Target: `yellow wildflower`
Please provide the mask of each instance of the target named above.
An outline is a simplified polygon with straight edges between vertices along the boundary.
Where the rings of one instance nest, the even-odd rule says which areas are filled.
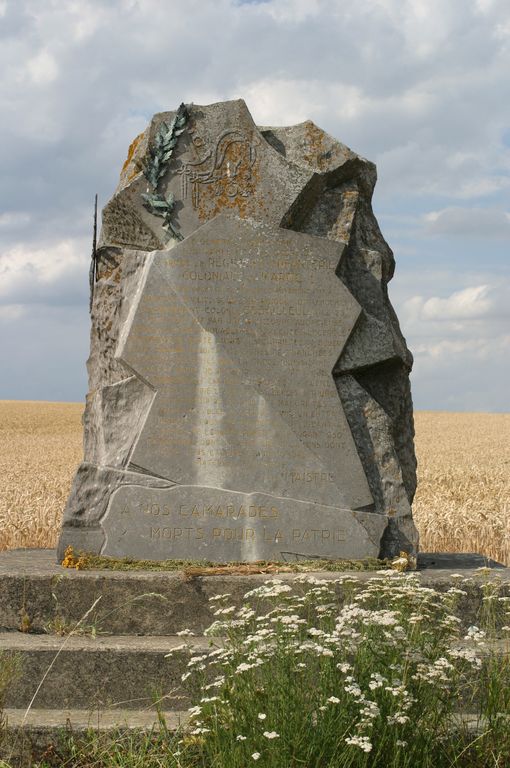
[[[416,557],[404,551],[400,551],[399,556],[391,562],[391,567],[395,570],[400,572],[404,572],[408,570],[414,570],[416,567]]]
[[[64,558],[61,564],[63,568],[73,568],[78,570],[86,568],[88,560],[87,556],[83,554],[76,555],[72,546],[70,544],[65,551]]]

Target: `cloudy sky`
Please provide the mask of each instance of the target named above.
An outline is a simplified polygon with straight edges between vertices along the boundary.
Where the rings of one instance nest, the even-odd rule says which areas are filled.
[[[268,0],[261,2],[221,0],[0,0],[0,150],[2,157],[0,184],[0,335],[2,352],[0,398],[82,401],[86,390],[85,362],[88,352],[88,272],[94,192],[103,206],[114,189],[129,144],[154,112],[174,108],[182,101],[203,104],[242,96],[259,124],[289,124],[309,118],[361,154],[377,163],[379,179],[373,204],[384,235],[395,252],[398,270],[389,290],[416,361],[412,378],[415,407],[422,409],[508,411],[510,371],[510,275],[507,264],[510,235],[510,3],[506,0]]]

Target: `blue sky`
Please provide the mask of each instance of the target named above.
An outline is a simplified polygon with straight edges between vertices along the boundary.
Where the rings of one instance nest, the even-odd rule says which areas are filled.
[[[508,412],[510,369],[510,279],[507,260],[510,235],[510,5],[507,0],[272,0],[261,3],[229,0],[0,0],[0,150],[3,159],[0,186],[0,336],[3,350],[0,399],[82,400],[85,395],[89,324],[87,303],[93,195],[97,191],[103,206],[114,189],[129,144],[154,112],[174,108],[182,101],[204,104],[242,96],[259,124],[285,125],[309,118],[377,165],[379,177],[373,204],[383,232],[395,253],[397,269],[389,290],[415,361],[412,382],[415,408]]]

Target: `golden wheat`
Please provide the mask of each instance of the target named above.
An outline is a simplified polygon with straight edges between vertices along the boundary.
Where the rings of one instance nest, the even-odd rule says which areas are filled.
[[[82,437],[81,416],[84,405],[63,403],[8,401],[0,401],[0,549],[23,547],[55,547],[62,513],[70,488],[73,475],[82,456]]]
[[[413,508],[421,539],[421,549],[429,551],[453,551],[478,552],[510,564],[510,414],[473,414],[422,411],[415,414],[419,485]],[[0,469],[2,480],[0,488],[0,549],[19,547],[55,547],[62,513],[74,473],[82,455],[81,404],[8,401],[0,401]]]
[[[418,460],[418,488],[412,511],[421,535],[420,549],[427,551],[453,551],[478,552],[510,565],[510,414],[453,413],[420,411],[415,413],[416,437],[416,448]]]

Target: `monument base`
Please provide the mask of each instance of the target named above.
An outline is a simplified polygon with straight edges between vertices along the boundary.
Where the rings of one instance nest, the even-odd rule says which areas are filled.
[[[76,520],[64,522],[58,547],[59,562],[63,559],[66,548],[71,545],[74,550],[114,557],[127,557],[143,560],[201,560],[220,563],[268,561],[285,562],[318,558],[339,559],[391,558],[403,551],[414,553],[415,527],[410,516],[393,517],[364,510],[352,510],[260,493],[249,494],[208,487],[171,485],[166,481],[135,473],[100,468],[83,464],[79,469],[69,503],[73,510],[87,510],[92,503],[97,514],[84,525],[75,525]],[[151,481],[159,482],[159,487],[150,485]]]

